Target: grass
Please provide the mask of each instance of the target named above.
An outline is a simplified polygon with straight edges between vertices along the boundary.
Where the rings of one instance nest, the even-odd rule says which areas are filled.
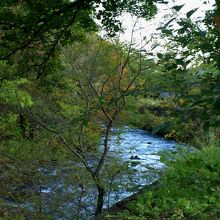
[[[220,219],[220,148],[216,147],[208,147],[196,152],[188,154],[189,155],[184,154],[176,156],[175,161],[168,161],[169,168],[161,180],[159,189],[152,191],[146,191],[135,201],[129,204],[124,212],[120,213],[120,217],[117,219],[131,219],[135,220],[142,219],[172,219],[170,220],[184,219],[188,220],[193,219],[215,220]]]

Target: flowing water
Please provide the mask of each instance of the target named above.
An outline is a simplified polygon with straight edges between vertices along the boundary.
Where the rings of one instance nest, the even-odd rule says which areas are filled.
[[[162,170],[166,167],[160,160],[160,156],[161,152],[176,151],[176,145],[174,141],[169,141],[157,136],[152,135],[144,130],[133,128],[125,127],[122,129],[113,129],[111,137],[109,142],[110,146],[110,150],[106,162],[102,176],[103,184],[105,185],[106,191],[104,208],[108,207],[126,197],[132,194],[142,187],[150,184],[158,179]],[[85,171],[82,165],[71,162],[69,164],[38,168],[39,173],[43,176],[45,181],[40,184],[29,186],[23,186],[22,190],[27,193],[32,194],[36,191],[29,201],[27,200],[21,204],[25,209],[25,207],[31,211],[39,210],[40,212],[49,214],[57,219],[88,219],[93,215],[96,205],[97,191],[92,180]],[[8,203],[12,206],[16,207],[17,203],[8,199]],[[102,150],[102,146],[100,146],[100,153]]]

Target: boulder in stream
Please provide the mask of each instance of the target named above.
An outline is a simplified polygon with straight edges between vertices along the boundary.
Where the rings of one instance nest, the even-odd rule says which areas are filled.
[[[135,160],[140,160],[141,158],[136,155],[132,155],[130,158],[130,159]]]

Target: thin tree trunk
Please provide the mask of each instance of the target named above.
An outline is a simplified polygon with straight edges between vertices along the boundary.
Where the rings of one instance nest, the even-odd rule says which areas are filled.
[[[26,138],[26,120],[23,114],[21,112],[19,115],[19,124],[21,131],[21,135],[22,133],[23,138]]]
[[[108,152],[109,147],[108,144],[109,137],[113,122],[114,121],[110,120],[107,127],[104,140],[104,150],[101,158],[100,159],[99,163],[96,170],[94,174],[94,180],[95,180],[98,192],[97,204],[96,209],[95,215],[98,215],[102,210],[104,202],[104,198],[105,190],[103,186],[101,186],[100,181],[100,174],[101,170],[103,167],[105,160],[106,157]]]
[[[98,192],[98,196],[96,209],[95,216],[96,216],[100,213],[101,213],[103,207],[104,201],[104,196],[105,192],[104,187],[103,187],[99,185],[97,185]]]
[[[33,140],[34,139],[34,135],[35,127],[36,126],[34,121],[32,120],[30,120],[29,123],[30,124],[29,127],[29,139]]]
[[[106,155],[107,157],[108,149],[109,149],[108,142],[112,126],[113,122],[114,121],[110,120],[107,127],[105,134],[104,143],[104,150],[98,165],[97,168],[95,172],[95,176],[98,177],[103,166],[105,161]]]

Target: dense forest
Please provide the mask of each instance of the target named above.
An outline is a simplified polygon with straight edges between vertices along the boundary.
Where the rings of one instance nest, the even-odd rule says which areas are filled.
[[[46,0],[2,0],[0,4],[0,193],[0,220],[109,219],[220,219],[220,0],[215,0],[212,10],[207,10],[204,17],[192,18],[197,9],[192,8],[184,17],[179,16],[184,5],[175,4],[165,22],[157,28],[160,38],[167,42],[161,53],[155,50],[162,45],[153,43],[154,35],[143,39],[141,47],[134,44],[135,24],[132,29],[129,43],[120,41],[118,35],[123,32],[122,23],[123,14],[128,13],[138,18],[153,19],[161,5],[168,4],[169,0],[107,0]],[[157,166],[145,166],[141,177],[136,175],[146,152],[154,149],[157,140],[158,155],[150,154],[148,159],[157,158]],[[138,191],[138,196],[127,202],[119,209],[108,209],[115,203]],[[136,147],[143,146],[142,155],[137,155],[133,140],[137,140]],[[126,146],[130,147],[125,160],[122,153]],[[106,36],[100,34],[104,29]],[[210,1],[200,1],[206,4]]]

